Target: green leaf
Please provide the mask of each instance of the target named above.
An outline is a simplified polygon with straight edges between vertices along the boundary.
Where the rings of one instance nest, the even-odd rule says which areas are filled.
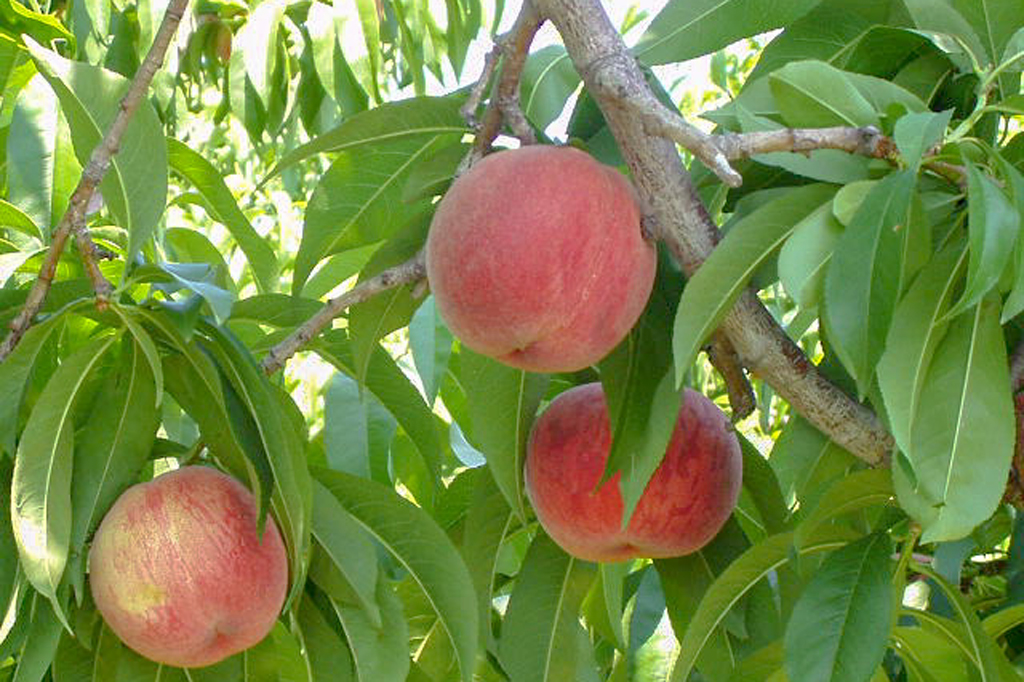
[[[117,337],[109,335],[94,340],[68,357],[53,374],[33,408],[18,446],[12,485],[11,516],[22,567],[28,579],[40,594],[53,601],[57,616],[64,622],[65,618],[58,605],[57,591],[67,562],[72,526],[71,488],[72,456],[75,437],[73,418],[73,410],[87,380]]]
[[[931,112],[909,113],[901,117],[896,123],[894,133],[894,139],[906,165],[912,168],[918,168],[924,155],[943,140],[944,135],[953,113],[952,109],[944,112]]]
[[[380,340],[393,331],[408,326],[413,315],[422,302],[422,295],[415,294],[418,283],[410,283],[402,286],[391,288],[349,308],[348,329],[357,370],[354,378],[361,384],[365,383],[369,362]],[[359,275],[359,282],[365,281],[387,269],[407,262],[421,251],[426,241],[430,223],[431,214],[425,211],[414,216],[391,235],[385,244],[377,249]]]
[[[395,418],[409,437],[435,476],[440,472],[442,447],[434,416],[416,388],[387,352],[378,346],[371,355],[366,375],[366,387]],[[314,342],[310,347],[328,361],[351,377],[355,377],[357,372],[350,343],[342,330],[334,330],[323,335],[322,341]]]
[[[522,111],[536,128],[543,131],[561,114],[569,98],[579,86],[580,78],[565,48],[559,45],[550,45],[534,52],[529,55],[523,68],[521,100]]]
[[[384,104],[351,117],[336,128],[287,153],[263,182],[268,180],[284,170],[316,154],[327,152],[352,150],[362,146],[374,147],[388,142],[409,138],[431,138],[437,136],[459,136],[471,132],[459,112],[463,100],[455,97],[419,97]]]
[[[908,679],[912,682],[958,682],[969,678],[967,662],[959,650],[946,639],[927,629],[916,627],[897,626],[891,635],[900,657],[904,662],[908,670]]]
[[[381,615],[376,596],[378,577],[377,559],[374,547],[360,525],[346,511],[337,500],[319,481],[313,480],[313,497],[312,534],[325,555],[329,558],[351,587],[372,626],[378,629],[382,627]]]
[[[352,276],[360,272],[370,259],[375,251],[381,246],[381,241],[362,247],[347,250],[341,253],[331,256],[321,263],[320,267],[310,276],[303,288],[303,297],[315,300],[322,298]]]
[[[448,369],[448,361],[451,354],[453,339],[452,335],[437,312],[433,296],[428,296],[416,311],[409,325],[409,343],[414,363],[424,389],[428,404],[433,404],[439,390],[441,382]]]
[[[18,418],[25,389],[35,363],[51,334],[65,318],[61,315],[56,315],[29,328],[20,342],[3,363],[4,372],[0,372],[0,394],[6,397],[0,401],[0,444],[8,453],[14,453],[18,431]]]
[[[33,595],[30,614],[30,623],[25,645],[18,659],[12,682],[41,682],[55,655],[61,635],[61,618],[55,612],[51,603],[46,600],[44,594]]]
[[[252,296],[235,302],[231,309],[231,320],[247,320],[279,328],[290,328],[299,326],[322,309],[324,304],[319,301],[303,297],[295,297],[285,294],[272,293]]]
[[[278,265],[274,251],[266,241],[257,233],[239,207],[233,195],[224,182],[222,175],[205,157],[174,138],[167,138],[166,145],[168,158],[171,168],[189,182],[201,195],[205,202],[204,206],[212,218],[226,227],[246,256],[259,290],[265,292],[273,290],[277,281]]]
[[[5,92],[4,105],[9,118],[3,149],[6,163],[6,185],[5,198],[31,218],[45,235],[55,227],[66,209],[76,181],[82,169],[75,155],[68,124],[59,117],[60,105],[50,86],[32,65],[30,78],[12,103]]]
[[[1016,241],[1014,266],[1015,270],[1012,288],[1006,298],[1001,315],[1001,322],[1004,323],[1016,316],[1024,309],[1024,240],[1018,238]],[[1014,205],[1018,214],[1024,215],[1024,175],[1012,165],[1002,156],[997,156],[998,163],[1003,172],[1010,190]]]
[[[711,585],[733,560],[749,547],[738,524],[731,520],[711,543],[691,554],[673,559],[657,560],[653,563],[660,577],[671,622],[678,638],[682,638],[702,599]],[[696,667],[701,674],[710,679],[725,679],[737,665],[741,654],[734,640],[729,637],[727,624],[723,622],[717,625],[697,659]]]
[[[946,52],[957,54],[966,51],[971,57],[970,61],[960,60],[959,66],[967,71],[971,68],[972,62],[982,66],[989,61],[985,48],[977,33],[953,4],[947,1],[925,0],[903,0],[917,28],[933,35],[933,41]]]
[[[645,64],[652,65],[683,61],[715,51],[743,38],[788,25],[811,10],[821,0],[796,0],[780,3],[768,0],[671,0],[653,20],[634,50],[634,54]]]
[[[997,639],[1024,622],[1024,604],[1015,604],[1017,605],[1008,606],[984,618],[982,624],[987,634],[994,639]]]
[[[367,108],[368,100],[367,94],[361,87],[344,55],[343,34],[346,17],[342,6],[337,5],[331,6],[318,2],[312,2],[305,26],[310,35],[313,57],[316,73],[324,87],[338,105],[343,116],[350,116]]]
[[[594,565],[569,556],[540,530],[530,547],[511,595],[503,624],[499,649],[499,657],[512,682],[551,682],[575,679],[577,661],[575,641],[577,636],[579,607],[596,572]]]
[[[408,641],[408,627],[402,612],[402,605],[390,584],[382,576],[377,580],[376,595],[382,621],[381,626],[374,626],[362,608],[331,598],[332,605],[345,632],[354,664],[356,679],[362,682],[375,682],[379,680],[404,680],[409,670]]]
[[[118,149],[100,186],[107,205],[130,235],[125,261],[130,263],[153,233],[165,207],[167,188],[167,162],[162,123],[148,100],[141,103],[128,124]],[[70,62],[29,39],[25,42],[37,66],[57,95],[70,125],[76,153],[80,163],[85,164],[120,109],[120,103],[129,85],[128,80],[116,73],[80,62]]]
[[[380,484],[339,472],[314,467],[313,474],[356,520],[391,552],[414,578],[429,600],[454,646],[463,680],[471,680],[477,648],[478,627],[477,616],[478,611],[473,582],[464,562],[446,535],[424,511],[401,497],[391,489]]]
[[[278,67],[277,62],[279,56],[277,47],[279,30],[286,7],[284,0],[269,0],[256,6],[234,38],[235,45],[233,51],[241,53],[247,78],[266,109],[270,108],[274,95],[272,91],[275,71]]]
[[[889,635],[893,599],[891,595],[891,542],[885,533],[876,533],[851,544],[829,555],[807,585],[796,604],[786,629],[785,640],[785,663],[790,679],[812,682],[863,682],[869,679],[882,661]]]
[[[1012,256],[1020,227],[1021,215],[1000,187],[968,161],[966,165],[968,185],[968,220],[970,240],[969,245],[970,256],[965,290],[958,301],[946,315],[951,318],[971,308],[996,286]]]
[[[678,306],[673,333],[673,353],[676,371],[676,385],[681,385],[682,379],[706,339],[722,320],[761,264],[784,243],[798,223],[831,198],[835,190],[827,185],[816,184],[794,189],[758,208],[735,223],[722,241],[687,283]]]
[[[14,0],[0,0],[0,16],[3,20],[2,34],[13,38],[25,33],[37,41],[46,42],[53,40],[65,40],[74,45],[74,37],[62,24],[58,16],[34,11]]]
[[[774,570],[786,564],[795,556],[831,550],[846,545],[846,540],[839,537],[821,537],[794,552],[792,532],[768,537],[745,552],[726,568],[705,593],[687,627],[684,635],[680,642],[680,651],[671,675],[672,682],[683,682],[688,679],[695,663],[717,627],[721,624],[732,607],[760,580]]]
[[[11,504],[11,487],[13,472],[13,461],[0,456],[0,642],[5,641],[8,627],[14,624],[7,621],[7,611],[18,591],[21,574],[18,558],[16,542],[13,533],[10,514]]]
[[[324,393],[324,446],[326,459],[330,468],[366,478],[371,478],[387,484],[390,480],[386,475],[388,451],[396,430],[396,419],[370,394],[361,392],[356,381],[342,373],[337,373],[329,380]],[[385,475],[380,477],[381,469]]]
[[[457,140],[459,135],[445,133],[401,136],[367,145],[350,147],[338,154],[328,171],[320,178],[307,207],[301,242],[296,257],[292,292],[298,294],[313,268],[324,257],[349,249],[386,239],[421,212],[425,206],[424,202],[409,204],[402,201],[402,192],[412,170],[418,162]]]
[[[329,679],[338,682],[349,682],[354,679],[352,657],[348,647],[339,634],[330,625],[315,603],[304,592],[298,614],[298,621],[310,665],[313,680]]]
[[[965,627],[971,655],[979,670],[982,682],[1020,679],[1003,653],[985,630],[977,614],[971,604],[967,603],[964,596],[957,587],[953,587],[939,574],[929,566],[916,566],[916,570],[926,575],[937,584],[949,601],[957,618],[962,622]]]
[[[489,646],[493,639],[490,621],[494,594],[498,587],[497,564],[498,552],[504,540],[509,534],[515,518],[489,470],[481,467],[478,482],[475,486],[472,499],[466,513],[462,544],[462,555],[469,570],[477,598],[480,635],[479,643]]]
[[[71,488],[72,522],[70,540],[71,556],[77,556],[84,571],[85,541],[120,494],[137,479],[139,473],[149,457],[159,423],[159,416],[155,399],[156,388],[152,369],[138,343],[129,337],[115,367],[105,378],[100,391],[101,399],[96,401],[83,428],[76,434],[73,464],[73,484]]]
[[[522,521],[526,518],[523,497],[522,467],[526,443],[534,416],[548,383],[548,375],[534,374],[509,367],[472,351],[463,346],[459,354],[461,383],[466,394],[472,427],[468,437],[473,446],[485,455],[493,476],[513,511]]]
[[[822,299],[826,271],[836,246],[843,232],[843,227],[833,214],[831,205],[825,203],[797,225],[779,253],[778,264],[779,278],[788,293],[802,309],[814,309]]]
[[[900,231],[908,227],[908,217],[916,175],[913,171],[903,171],[888,176],[873,186],[837,243],[825,280],[824,317],[825,329],[837,355],[855,380],[861,398],[868,393],[874,380],[875,367],[884,349],[884,343],[898,298],[903,258],[903,242]]]
[[[381,94],[377,75],[380,71],[382,61],[381,38],[377,4],[371,0],[355,0],[370,65],[369,72],[371,83],[371,90],[375,101],[381,102]]]
[[[883,353],[877,367],[878,379],[893,435],[899,447],[906,453],[911,447],[911,430],[916,417],[927,372],[936,348],[948,328],[948,320],[945,314],[951,302],[956,285],[961,281],[960,272],[968,254],[961,245],[952,245],[936,256],[917,278],[895,311]]]
[[[787,503],[799,502],[801,509],[813,506],[823,493],[823,487],[838,478],[847,475],[858,462],[854,456],[834,443],[802,417],[789,420],[773,447],[768,462],[775,472]]]
[[[993,513],[1002,495],[1014,447],[1015,431],[1005,346],[999,320],[998,302],[987,299],[974,309],[953,319],[946,335],[936,349],[923,384],[918,410],[911,428],[910,446],[906,453],[916,478],[916,487],[909,481],[900,466],[893,470],[895,487],[901,503],[924,527],[922,542],[960,539]]]
[[[217,275],[209,264],[179,263],[164,262],[158,266],[142,266],[137,273],[149,268],[154,268],[170,276],[170,284],[156,284],[156,288],[171,291],[185,289],[192,292],[202,298],[209,306],[210,310],[218,324],[222,324],[230,317],[235,298],[233,293],[217,286],[212,282]]]
[[[41,242],[43,239],[43,234],[31,217],[16,206],[1,199],[0,200],[0,225],[7,229],[12,229],[34,238]]]
[[[772,92],[785,122],[793,127],[862,126],[880,126],[878,115],[872,105],[858,89],[845,72],[824,62],[810,60],[799,62],[793,62],[772,73],[769,77]]]
[[[751,497],[765,525],[765,530],[769,535],[783,531],[788,511],[778,480],[768,461],[743,435],[738,434],[743,456],[743,470],[742,474],[743,488]]]
[[[811,510],[796,529],[794,536],[794,545],[801,548],[825,522],[845,514],[864,509],[889,504],[894,495],[890,471],[883,469],[870,469],[851,473],[833,483],[821,497],[816,507]]]
[[[238,341],[223,330],[208,323],[202,323],[203,332],[213,341],[210,349],[256,428],[259,446],[264,450],[273,472],[275,501],[274,508],[283,526],[282,531],[290,550],[293,582],[289,602],[296,597],[301,589],[303,572],[299,569],[304,565],[310,542],[310,519],[312,508],[311,480],[306,469],[302,443],[296,442],[293,429],[272,390],[265,375],[260,371],[246,348]]]

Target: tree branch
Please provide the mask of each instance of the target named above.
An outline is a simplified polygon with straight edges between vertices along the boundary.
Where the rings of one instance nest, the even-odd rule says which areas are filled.
[[[658,235],[664,239],[686,274],[692,274],[712,251],[719,233],[693,186],[672,141],[650,135],[650,117],[637,116],[637,103],[643,105],[653,98],[639,68],[597,0],[534,0],[539,11],[556,25],[572,59],[592,95],[596,99],[632,171],[634,181]],[[765,309],[752,290],[745,291],[720,327],[745,365],[771,385],[794,408],[838,444],[872,465],[885,464],[894,441],[874,414],[827,381]]]
[[[425,255],[422,250],[410,260],[381,272],[375,276],[358,284],[348,291],[332,299],[321,309],[286,338],[272,348],[262,360],[261,365],[265,373],[270,375],[280,370],[291,357],[322,331],[331,325],[332,321],[346,309],[367,300],[384,291],[408,284],[417,283],[426,277]]]
[[[507,123],[516,137],[525,144],[534,144],[536,140],[532,129],[520,107],[519,96],[521,74],[533,40],[542,22],[531,0],[524,0],[520,13],[512,29],[497,40],[496,47],[501,56],[501,68],[499,78],[476,136],[470,162],[474,162],[485,155],[500,132],[503,123]],[[485,89],[479,84],[491,79],[486,62],[484,72],[474,91]],[[496,68],[491,64],[490,71]]]
[[[716,145],[728,159],[733,160],[771,152],[806,152],[822,149],[834,149],[875,158],[892,158],[896,153],[895,143],[873,126],[860,127],[837,127],[814,129],[784,129],[736,134],[730,133],[715,136]]]
[[[10,324],[10,331],[0,348],[0,363],[9,356],[42,307],[54,279],[58,262],[70,234],[76,233],[81,251],[101,304],[113,289],[99,271],[94,254],[95,248],[83,227],[89,203],[110,165],[132,116],[144,99],[153,78],[162,65],[167,50],[188,4],[188,0],[171,0],[150,50],[138,70],[105,137],[92,151],[89,161],[69,202],[69,206],[54,232],[44,263],[20,313]]]

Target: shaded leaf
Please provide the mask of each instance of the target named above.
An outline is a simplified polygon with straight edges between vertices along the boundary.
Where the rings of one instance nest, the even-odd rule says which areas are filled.
[[[478,638],[477,607],[473,582],[461,557],[446,535],[426,513],[384,485],[342,473],[314,467],[313,474],[356,520],[394,555],[410,573],[430,601],[454,646],[463,680],[471,680]]]
[[[892,600],[890,582],[892,571],[890,556],[891,542],[885,533],[876,533],[851,544],[829,555],[807,585],[796,604],[786,629],[785,640],[786,669],[791,679],[808,681],[861,682],[868,679],[881,663],[886,649],[891,621]]]
[[[872,187],[837,244],[825,279],[824,316],[825,329],[836,354],[856,381],[858,392],[862,398],[871,387],[874,379],[875,367],[884,349],[884,343],[899,294],[903,247],[900,230],[907,229],[910,201],[917,175],[910,170],[889,175]]]
[[[512,682],[551,682],[575,679],[577,662],[575,640],[580,605],[595,574],[595,565],[570,557],[540,530],[531,545],[511,596],[503,624],[499,649],[500,659]]]
[[[523,498],[522,466],[524,451],[532,422],[548,382],[547,375],[535,374],[506,366],[463,346],[459,355],[461,384],[466,393],[472,429],[468,436],[471,443],[484,454],[495,480],[515,514],[522,520],[526,519]]]
[[[826,185],[815,184],[795,189],[753,211],[734,224],[725,237],[687,283],[679,303],[673,331],[673,350],[676,384],[680,386],[684,374],[689,368],[705,340],[721,321],[762,263],[784,243],[797,223],[832,197],[835,188]]]

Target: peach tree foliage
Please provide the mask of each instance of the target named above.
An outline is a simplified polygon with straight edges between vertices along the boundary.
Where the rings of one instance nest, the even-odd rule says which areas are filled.
[[[458,111],[468,93],[454,85],[472,39],[492,34],[504,3],[446,0],[443,18],[424,0],[204,2],[189,5],[168,57],[123,137],[86,221],[115,294],[100,308],[74,248],[62,255],[43,309],[0,371],[0,680],[552,680],[809,680],[914,682],[1017,679],[1024,645],[1023,525],[1003,498],[1020,500],[1013,393],[1021,387],[1019,314],[1024,310],[1024,135],[1018,134],[1023,113],[1024,10],[1018,0],[670,0],[644,30],[623,36],[662,103],[674,102],[658,67],[713,53],[713,81],[731,92],[703,116],[719,133],[875,125],[896,145],[885,160],[825,148],[804,154],[776,151],[733,162],[744,183],[733,188],[681,150],[703,203],[726,236],[689,281],[662,247],[654,292],[635,331],[596,367],[556,376],[521,372],[459,347],[419,282],[392,287],[347,309],[338,325],[314,335],[301,351],[333,369],[311,408],[296,401],[310,386],[292,370],[266,376],[259,363],[270,350],[319,311],[328,293],[353,278],[363,282],[413,257],[424,244],[432,212],[467,151],[472,129]],[[615,425],[609,473],[621,470],[626,507],[633,507],[658,459],[684,384],[694,386],[726,407],[726,387],[699,352],[748,285],[830,382],[878,415],[893,440],[886,466],[870,468],[777,396],[787,388],[752,378],[757,411],[742,423],[743,489],[734,515],[710,545],[687,557],[613,564],[592,564],[568,556],[539,529],[522,487],[523,446],[534,417],[562,390],[600,379]],[[86,556],[98,522],[123,490],[174,463],[213,464],[245,482],[280,527],[291,566],[287,605],[270,635],[257,646],[207,670],[163,669],[126,649],[99,618],[89,595]],[[167,2],[0,2],[0,274],[0,314],[6,326],[22,307],[91,150],[106,132],[156,33]],[[527,121],[542,142],[570,140],[604,163],[625,169],[623,152],[592,95],[563,47],[544,47],[526,58],[520,100]],[[720,49],[776,28],[754,69],[739,81]],[[341,34],[356,22],[366,49],[342,49]],[[569,102],[568,128],[549,141],[544,132]],[[582,2],[543,0],[553,20]],[[447,96],[426,97],[428,77],[445,84]],[[299,213],[300,240],[283,228]]]

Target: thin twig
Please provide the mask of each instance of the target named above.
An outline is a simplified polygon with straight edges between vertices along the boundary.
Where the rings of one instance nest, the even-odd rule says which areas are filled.
[[[531,0],[525,0],[513,28],[496,42],[501,52],[501,70],[482,122],[475,139],[471,162],[483,157],[501,130],[503,123],[507,123],[515,136],[525,144],[531,144],[536,142],[533,132],[519,105],[519,91],[521,75],[533,40],[542,22]]]
[[[89,203],[110,165],[132,116],[144,99],[153,78],[162,65],[167,50],[188,4],[188,0],[171,0],[150,50],[137,72],[104,139],[92,151],[89,161],[71,198],[67,209],[52,236],[51,244],[37,278],[20,313],[10,324],[10,331],[0,348],[0,361],[7,359],[42,307],[54,279],[58,262],[69,236],[84,224]],[[97,266],[96,273],[91,273],[101,299],[110,292],[99,283],[102,278]],[[93,254],[87,244],[81,252]]]
[[[773,152],[808,152],[821,149],[834,149],[875,158],[892,158],[896,153],[895,143],[874,126],[858,127],[837,127],[814,129],[784,129],[743,133],[729,133],[716,136],[715,143],[729,160],[746,158],[754,155]]]
[[[732,410],[732,421],[737,422],[749,416],[754,410],[756,406],[756,401],[753,389],[743,370],[740,360],[731,342],[726,335],[717,330],[713,336],[707,350],[709,360],[719,373],[724,381]]]
[[[88,276],[92,283],[97,305],[101,309],[105,309],[114,290],[113,286],[104,276],[99,267],[98,261],[102,259],[102,254],[91,238],[88,230],[84,225],[80,225],[74,232],[79,253]]]
[[[282,368],[288,359],[301,349],[323,330],[330,326],[334,319],[349,307],[365,301],[383,291],[409,284],[418,283],[426,277],[425,255],[422,251],[413,258],[403,263],[385,270],[373,277],[360,283],[348,291],[331,300],[322,308],[286,338],[272,348],[262,360],[261,365],[265,373],[269,375],[273,374]]]
[[[555,24],[574,63],[602,111],[629,166],[653,230],[662,238],[687,275],[692,274],[711,253],[719,233],[682,165],[675,141],[650,134],[666,110],[649,90],[641,70],[597,0],[533,0],[542,15]],[[767,382],[802,415],[839,445],[872,465],[886,464],[894,441],[877,416],[826,379],[772,317],[749,288],[740,297],[721,325],[744,365]],[[697,145],[704,152],[696,154],[727,183],[734,173],[715,143]],[[689,133],[675,124],[669,127]],[[710,154],[711,164],[703,158]]]
[[[460,109],[460,114],[472,128],[478,127],[479,123],[476,117],[476,113],[485,96],[501,54],[501,43],[497,42],[486,55],[481,76],[472,87],[466,101]]]

